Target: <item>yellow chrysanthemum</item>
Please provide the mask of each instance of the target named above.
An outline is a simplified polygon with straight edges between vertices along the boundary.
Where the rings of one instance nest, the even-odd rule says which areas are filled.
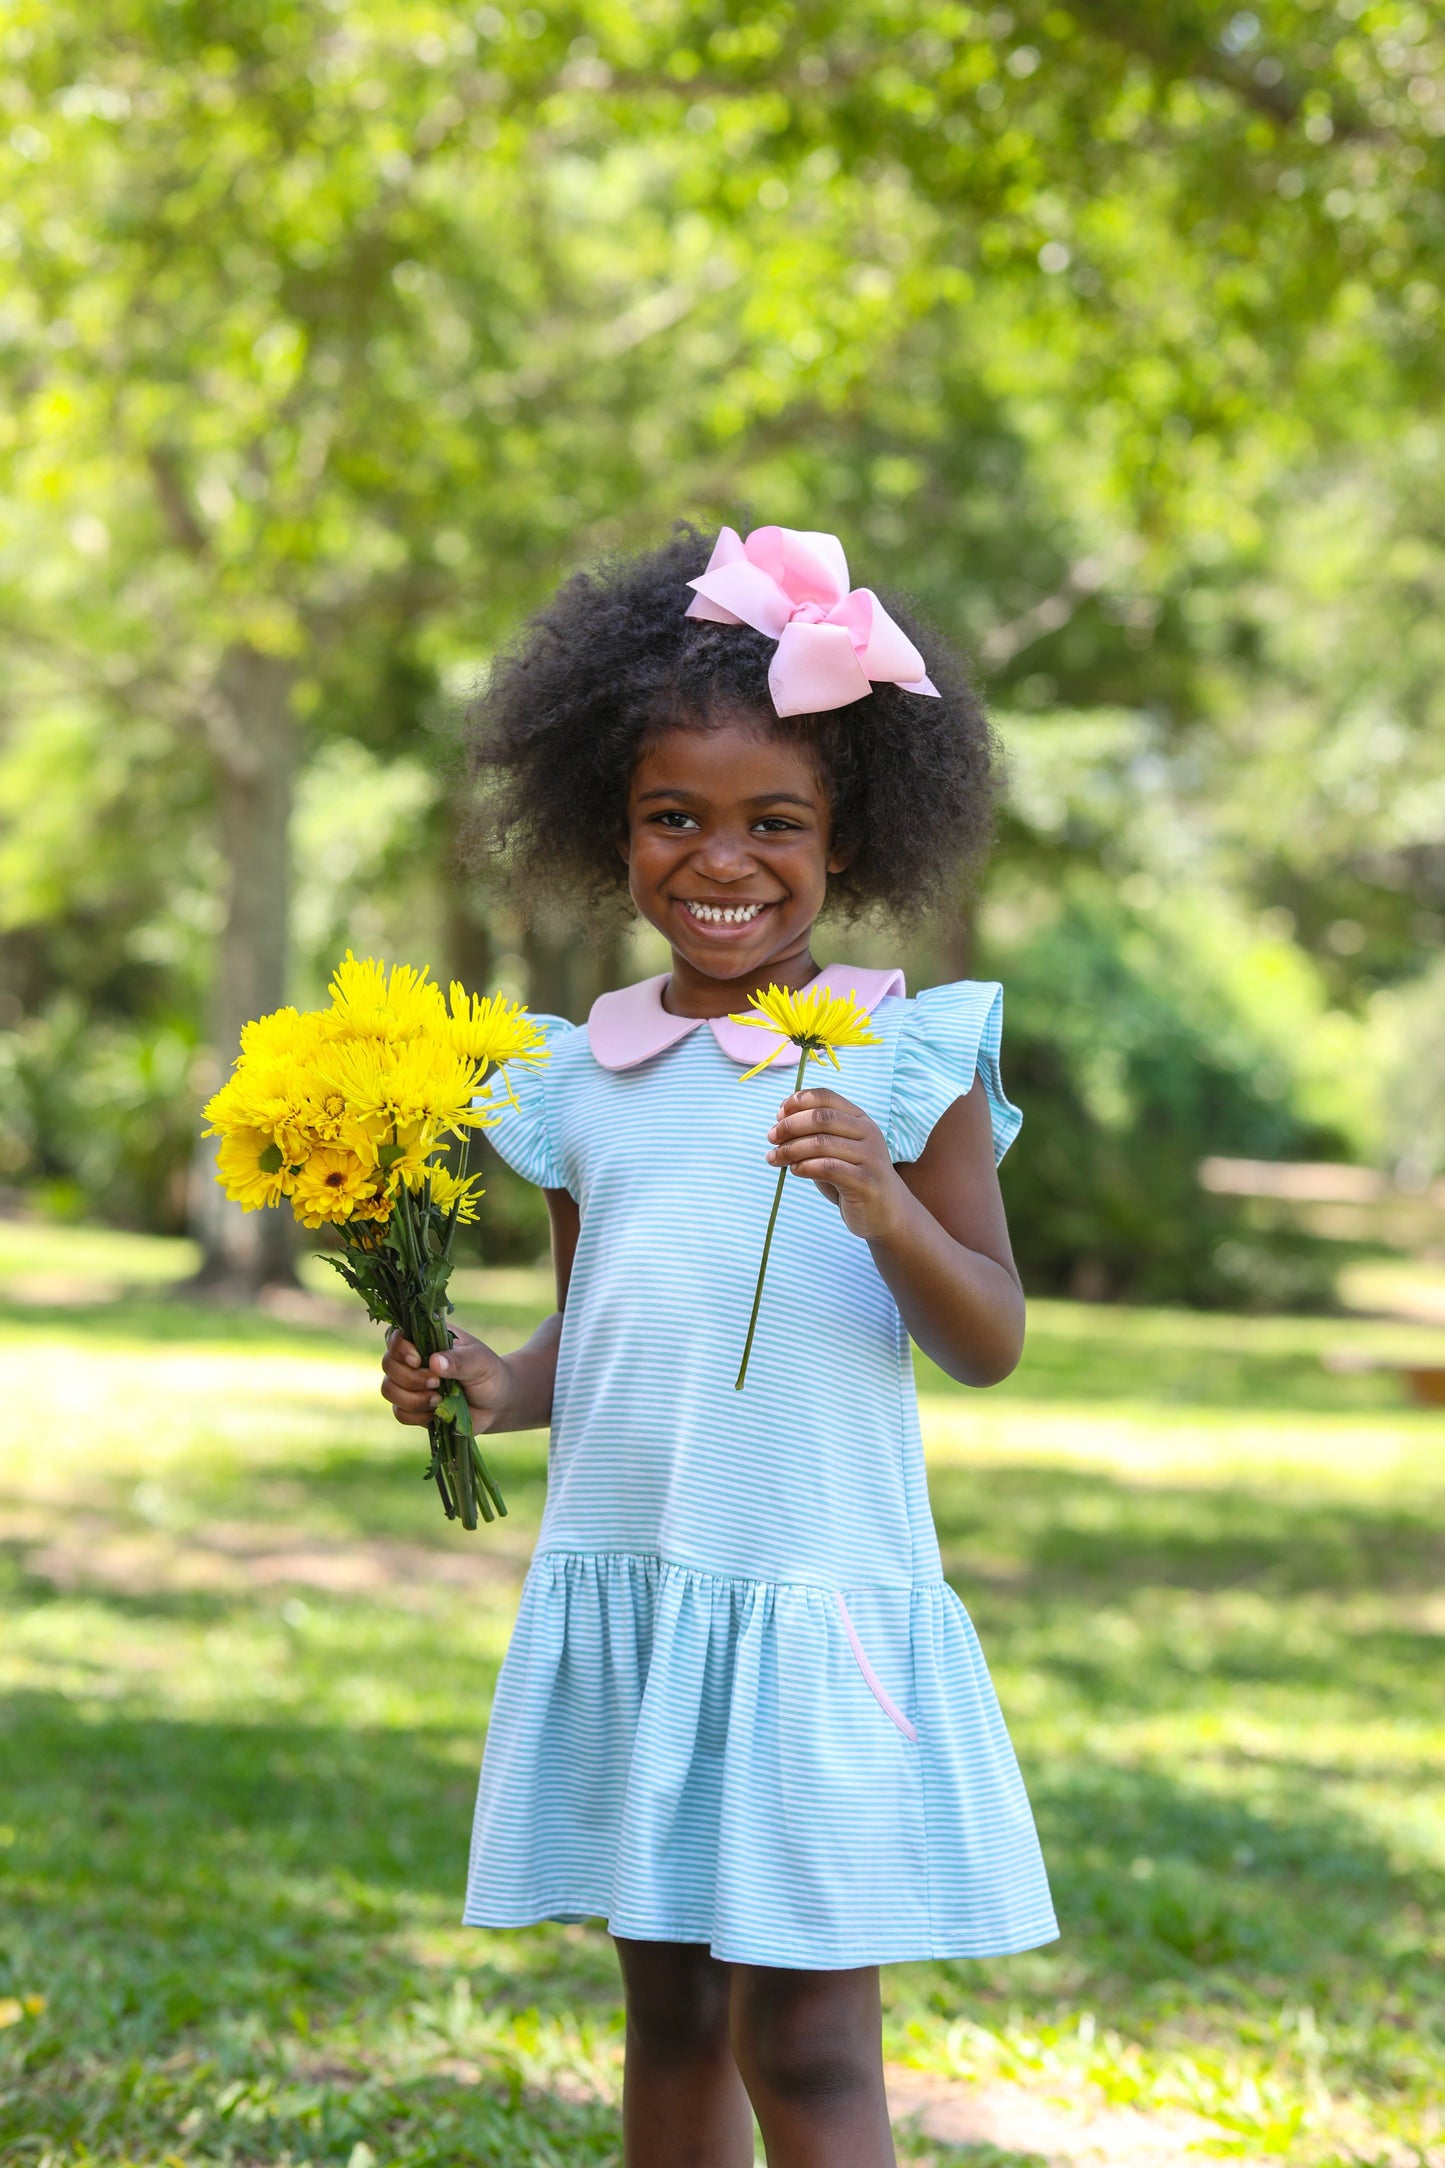
[[[515,1060],[533,1062],[546,1059],[545,1034],[519,1003],[510,1002],[500,994],[487,997],[469,995],[459,981],[450,984],[450,1013],[447,1035],[454,1052],[481,1065],[483,1070]]]
[[[462,1179],[443,1166],[435,1166],[429,1169],[432,1202],[445,1212],[450,1212],[455,1205],[457,1220],[465,1225],[477,1219],[477,1201],[483,1193],[479,1185],[480,1177],[475,1175]]]
[[[772,985],[756,998],[753,1012],[731,1017],[730,1021],[770,1032],[780,1042],[790,1041],[807,1058],[821,1061],[825,1056],[838,1068],[835,1049],[881,1045],[881,1037],[869,1029],[869,1012],[859,1004],[855,992],[836,994],[820,987],[796,991]],[[777,1056],[777,1045],[741,1079],[754,1077]]]
[[[242,1063],[278,1058],[305,1063],[313,1059],[322,1046],[335,1035],[335,1025],[326,1011],[299,1012],[293,1007],[285,1007],[246,1024],[242,1029],[240,1041]]]
[[[290,1197],[296,1218],[309,1229],[350,1219],[359,1202],[375,1188],[376,1172],[375,1162],[339,1148],[327,1146],[314,1151],[296,1176]]]
[[[268,1130],[240,1127],[224,1132],[217,1154],[216,1174],[227,1196],[247,1211],[275,1205],[288,1193],[292,1175]]]
[[[334,1035],[326,1015],[286,1008],[252,1022],[243,1029],[240,1054],[230,1077],[205,1107],[211,1134],[227,1135],[233,1131],[264,1130],[287,1164],[300,1163],[319,1142],[349,1142],[351,1129],[345,1107],[339,1100],[326,1105],[317,1097],[318,1068]]]
[[[379,1229],[384,1227],[392,1215],[395,1200],[391,1191],[387,1189],[379,1170],[373,1170],[372,1187],[356,1199],[348,1226],[355,1228],[359,1222],[367,1223]]]
[[[304,1091],[301,1080],[289,1064],[270,1059],[257,1063],[243,1059],[233,1074],[207,1104],[208,1134],[226,1135],[262,1130],[287,1163],[295,1163],[307,1157],[312,1142],[304,1118]]]
[[[441,1134],[457,1134],[495,1119],[495,1115],[471,1105],[481,1076],[478,1064],[454,1052],[450,1046],[428,1037],[390,1044],[360,1038],[341,1042],[329,1050],[324,1067],[328,1083],[379,1142],[407,1141],[429,1126],[428,1148]]]
[[[389,969],[377,959],[358,960],[350,950],[330,981],[333,1023],[342,1036],[389,1043],[412,1041],[425,1033],[443,1034],[447,1023],[446,1007],[439,988],[431,981],[426,969],[397,964]]]
[[[258,1062],[243,1059],[235,1073],[206,1106],[212,1133],[226,1135],[236,1131],[263,1130],[288,1164],[299,1164],[319,1145],[333,1144],[365,1153],[371,1144],[366,1132],[339,1094],[323,1090],[315,1072],[291,1061],[271,1057]]]

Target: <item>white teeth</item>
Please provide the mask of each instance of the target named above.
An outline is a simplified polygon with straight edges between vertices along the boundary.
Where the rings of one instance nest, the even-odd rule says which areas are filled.
[[[704,922],[733,924],[749,922],[757,916],[765,906],[760,903],[731,907],[716,907],[699,902],[687,901],[685,906],[695,918]]]

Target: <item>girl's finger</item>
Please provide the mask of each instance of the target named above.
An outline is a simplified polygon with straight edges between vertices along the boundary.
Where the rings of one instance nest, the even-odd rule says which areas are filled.
[[[818,1132],[859,1138],[867,1134],[872,1125],[869,1118],[859,1110],[843,1105],[836,1107],[809,1108],[787,1115],[780,1116],[768,1134],[771,1142]]]
[[[398,1409],[406,1409],[413,1412],[427,1412],[436,1406],[439,1395],[433,1391],[404,1387],[388,1378],[380,1388],[381,1396]]]
[[[793,1176],[809,1179],[821,1185],[831,1185],[836,1189],[845,1191],[851,1186],[849,1178],[858,1174],[857,1166],[839,1159],[820,1156],[809,1161],[792,1165],[789,1170]]]
[[[799,1137],[787,1139],[773,1146],[766,1155],[768,1163],[774,1165],[791,1165],[816,1156],[835,1156],[855,1166],[867,1166],[870,1155],[865,1140],[856,1137],[810,1133]]]
[[[500,1358],[481,1341],[456,1342],[448,1351],[431,1356],[429,1368],[433,1374],[468,1385],[482,1385],[490,1382],[499,1375],[501,1369]]]
[[[413,1390],[427,1390],[430,1383],[435,1382],[419,1364],[412,1366],[390,1354],[382,1361],[383,1374],[399,1386]]]
[[[824,1087],[810,1087],[799,1093],[792,1094],[781,1104],[780,1113],[786,1114],[817,1107],[828,1107],[861,1116],[862,1110],[839,1094]]]

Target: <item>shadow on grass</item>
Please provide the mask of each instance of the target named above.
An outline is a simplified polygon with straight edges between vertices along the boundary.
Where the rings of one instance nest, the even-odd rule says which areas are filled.
[[[9,1772],[0,1994],[44,1993],[44,2014],[0,2035],[0,2157],[238,2159],[308,2158],[344,2163],[362,2138],[377,2156],[411,2163],[615,2160],[616,2116],[589,2100],[561,2097],[494,2026],[468,2041],[456,1997],[480,2019],[536,2011],[532,2025],[608,2024],[616,2004],[615,1963],[602,1935],[562,1929],[475,1938],[475,1962],[452,1946],[430,1963],[423,1946],[458,1921],[474,1784],[449,1735],[263,1723],[248,1726],[108,1716],[88,1721],[57,1696],[15,1696],[0,1709],[0,1756]],[[435,2075],[437,2055],[466,2060],[459,2076]],[[339,2027],[347,2046],[313,2051],[309,2044]],[[413,2078],[405,2066],[430,2058],[434,2069]]]
[[[176,1290],[146,1288],[120,1294],[114,1300],[30,1304],[0,1297],[0,1329],[9,1337],[69,1338],[79,1345],[148,1344],[153,1346],[211,1344],[354,1354],[379,1346],[379,1329],[370,1324],[358,1302],[353,1323],[284,1318],[258,1307],[214,1303]]]
[[[106,2030],[158,2053],[169,2036],[246,2010],[267,2026],[285,2026],[299,1999],[341,2010],[363,1995],[403,2001],[422,1976],[408,1951],[413,1934],[458,1920],[475,1781],[454,1734],[279,1723],[236,1725],[108,1715],[88,1721],[60,1698],[36,1693],[6,1703],[1,1734],[16,1838],[3,1859],[11,1926],[74,1963],[82,1948],[95,1954],[106,1984],[86,2023],[92,2047]],[[1376,1976],[1405,1977],[1421,1957],[1400,1922],[1445,1895],[1438,1878],[1403,1875],[1370,1827],[1325,1800],[1308,1763],[1274,1762],[1269,1803],[1078,1752],[1030,1771],[1032,1795],[1053,1872],[1068,1964],[1113,1982],[1114,2007],[1147,2001],[1157,1985],[1220,1970],[1302,1982],[1336,1977],[1362,1963]],[[539,1934],[478,1937],[473,1989],[546,2011],[615,2000],[609,1957],[600,1966],[595,1938],[547,1928]],[[1047,1963],[1036,1973],[1043,2002],[1058,1992]],[[936,1968],[976,1984],[978,1967]]]
[[[1409,1509],[1373,1500],[1316,1499],[1237,1484],[1226,1487],[1125,1483],[1107,1474],[1034,1465],[947,1466],[930,1469],[930,1491],[949,1578],[1015,1587],[1026,1581],[1035,1597],[1072,1590],[1120,1595],[1149,1586],[1207,1591],[1250,1586],[1268,1595],[1437,1588],[1445,1576],[1445,1500],[1411,1501]]]
[[[114,1956],[100,1968],[112,1985],[88,2017],[92,2043],[103,2011],[116,2023],[134,2019],[154,2038],[244,2010],[270,2024],[284,2025],[302,1997],[340,2008],[386,1980],[401,1994],[421,1977],[400,1952],[396,1938],[459,1921],[475,1781],[452,1734],[279,1723],[244,1725],[121,1716],[84,1717],[58,1697],[37,1693],[7,1698],[0,1712],[13,1840],[0,1855],[11,1928],[35,1927],[52,1960],[88,1944]],[[507,1976],[523,2001],[545,2009],[597,1997],[597,1966],[575,1939],[546,1932],[509,1950]],[[479,1975],[485,1980],[494,1936],[478,1937]]]
[[[1400,1931],[1404,1918],[1445,1907],[1445,1876],[1404,1871],[1371,1827],[1321,1797],[1318,1772],[1307,1763],[1277,1760],[1251,1773],[1271,1783],[1268,1799],[1228,1793],[1150,1770],[1085,1759],[1034,1771],[1030,1789],[1051,1873],[1063,1937],[1109,1990],[1111,2003],[1146,2002],[1162,1984],[1194,1986],[1215,1974],[1212,1990],[1317,1994],[1330,1982],[1346,2003],[1366,1978],[1395,1987],[1426,1986],[1421,1941]],[[1445,1991],[1437,1979],[1428,1997],[1445,2017]]]
[[[577,2162],[619,2168],[621,2156],[617,2112],[599,2101],[566,2099],[497,2066],[468,2079],[387,2079],[320,2065],[315,2075],[281,2066],[276,2059],[223,2050],[214,2059],[193,2064],[173,2055],[162,2065],[132,2065],[113,2082],[94,2064],[72,2074],[59,2064],[27,2073],[23,2089],[0,2101],[0,2138],[8,2161],[111,2163],[120,2168],[162,2159],[174,2168],[200,2160],[230,2168],[255,2168],[258,2163],[297,2161],[339,2168],[380,2159],[391,2168],[455,2168],[459,2161],[497,2168],[572,2168]]]

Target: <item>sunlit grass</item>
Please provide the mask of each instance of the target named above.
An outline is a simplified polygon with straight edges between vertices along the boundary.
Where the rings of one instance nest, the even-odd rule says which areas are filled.
[[[510,1519],[472,1537],[444,1525],[419,1452],[376,1397],[375,1332],[344,1306],[303,1319],[185,1305],[167,1291],[186,1252],[126,1237],[0,1226],[0,1391],[5,1409],[0,1868],[5,1896],[0,2028],[0,2157],[55,2168],[133,2162],[495,2163],[613,2161],[620,2038],[612,1952],[595,1928],[487,1935],[456,1926],[476,1760],[543,1488],[543,1438],[496,1441]],[[1006,1963],[901,1967],[888,1976],[890,2053],[921,2066],[1206,2113],[1250,2153],[1296,2163],[1412,2161],[1439,2139],[1444,2070],[1445,1822],[1438,1777],[1445,1740],[1445,1419],[1412,1406],[1394,1370],[1328,1371],[1321,1358],[1342,1341],[1377,1360],[1439,1358],[1440,1335],[1371,1320],[1251,1320],[1039,1305],[1019,1376],[978,1397],[924,1375],[933,1495],[948,1571],[980,1624],[1040,1818],[1065,1932],[1057,1946]],[[544,1276],[473,1275],[463,1315],[510,1344],[546,1299]]]

